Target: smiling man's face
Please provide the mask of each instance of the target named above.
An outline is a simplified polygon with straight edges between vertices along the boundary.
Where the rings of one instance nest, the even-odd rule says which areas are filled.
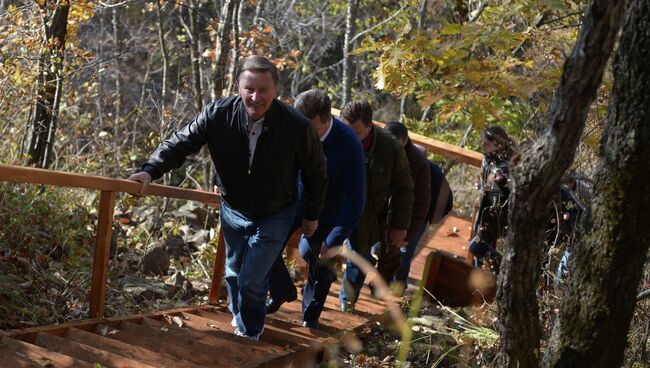
[[[248,70],[242,73],[239,77],[238,86],[239,93],[243,100],[245,108],[252,120],[256,121],[263,117],[269,109],[273,100],[277,94],[277,87],[270,72],[259,72]]]

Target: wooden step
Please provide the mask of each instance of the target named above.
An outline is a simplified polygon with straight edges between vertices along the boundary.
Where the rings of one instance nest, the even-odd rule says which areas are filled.
[[[30,359],[43,367],[53,366],[51,367],[85,367],[92,368],[94,365],[87,361],[69,356],[35,345],[6,336],[0,339],[0,352],[3,360],[5,356],[11,356]]]
[[[93,363],[98,363],[104,366],[119,368],[155,368],[145,363],[128,358],[97,348],[93,347],[67,339],[52,334],[40,332],[35,339],[35,344],[52,351]]]

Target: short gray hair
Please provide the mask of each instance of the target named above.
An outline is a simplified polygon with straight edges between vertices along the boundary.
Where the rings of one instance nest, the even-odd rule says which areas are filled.
[[[271,75],[273,80],[276,85],[279,83],[279,73],[275,65],[265,57],[256,55],[251,55],[241,60],[238,65],[238,71],[236,76],[236,80],[239,81],[240,76],[243,72],[247,71],[258,72],[269,72]]]
[[[331,116],[331,99],[321,90],[313,89],[301,93],[297,96],[293,106],[308,118],[311,119],[318,115],[324,123],[329,120]]]

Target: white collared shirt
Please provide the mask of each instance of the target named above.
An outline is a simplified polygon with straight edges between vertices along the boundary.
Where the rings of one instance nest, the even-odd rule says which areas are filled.
[[[262,118],[256,121],[252,121],[247,125],[249,144],[249,169],[251,167],[256,147],[260,134],[261,134],[264,120],[264,116]]]
[[[329,125],[328,129],[322,137],[320,137],[320,141],[323,142],[324,142],[327,137],[330,133],[332,129],[333,125],[333,118],[330,118],[328,123]]]

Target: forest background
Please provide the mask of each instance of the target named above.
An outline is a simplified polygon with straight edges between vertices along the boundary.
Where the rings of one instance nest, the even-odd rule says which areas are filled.
[[[338,108],[353,99],[367,99],[374,105],[376,121],[403,121],[413,132],[478,151],[481,128],[492,123],[504,126],[524,147],[539,138],[548,124],[550,111],[564,63],[575,44],[588,1],[538,0],[413,0],[391,1],[357,0],[192,0],[172,1],[114,0],[98,1],[0,0],[0,163],[35,166],[73,172],[125,178],[137,169],[163,138],[197,114],[206,102],[236,93],[234,61],[251,54],[267,55],[281,70],[280,99],[290,102],[302,90],[324,88]],[[9,328],[79,319],[86,314],[89,256],[92,252],[96,195],[61,189],[0,184],[0,327]],[[107,313],[114,315],[202,301],[214,252],[210,212],[181,202],[119,197],[116,218],[111,276],[115,283],[109,291]],[[154,290],[145,278],[124,281],[125,275],[147,267],[142,257],[157,248],[174,249],[173,238],[185,242],[162,276],[169,284],[170,278],[189,278],[194,290],[191,296],[174,293],[171,299],[123,292],[133,283]],[[572,166],[588,179],[594,175],[612,84],[612,73],[608,67],[595,101],[591,106]],[[476,195],[472,183],[477,180],[478,170],[433,156],[444,168],[456,197],[455,214],[468,217]],[[164,178],[165,184],[210,189],[211,165],[204,151]],[[646,347],[650,328],[650,303],[638,303],[626,354],[628,366],[647,361]],[[555,294],[546,296],[541,313],[548,337],[557,303]],[[204,226],[198,237],[189,231],[192,220]]]

